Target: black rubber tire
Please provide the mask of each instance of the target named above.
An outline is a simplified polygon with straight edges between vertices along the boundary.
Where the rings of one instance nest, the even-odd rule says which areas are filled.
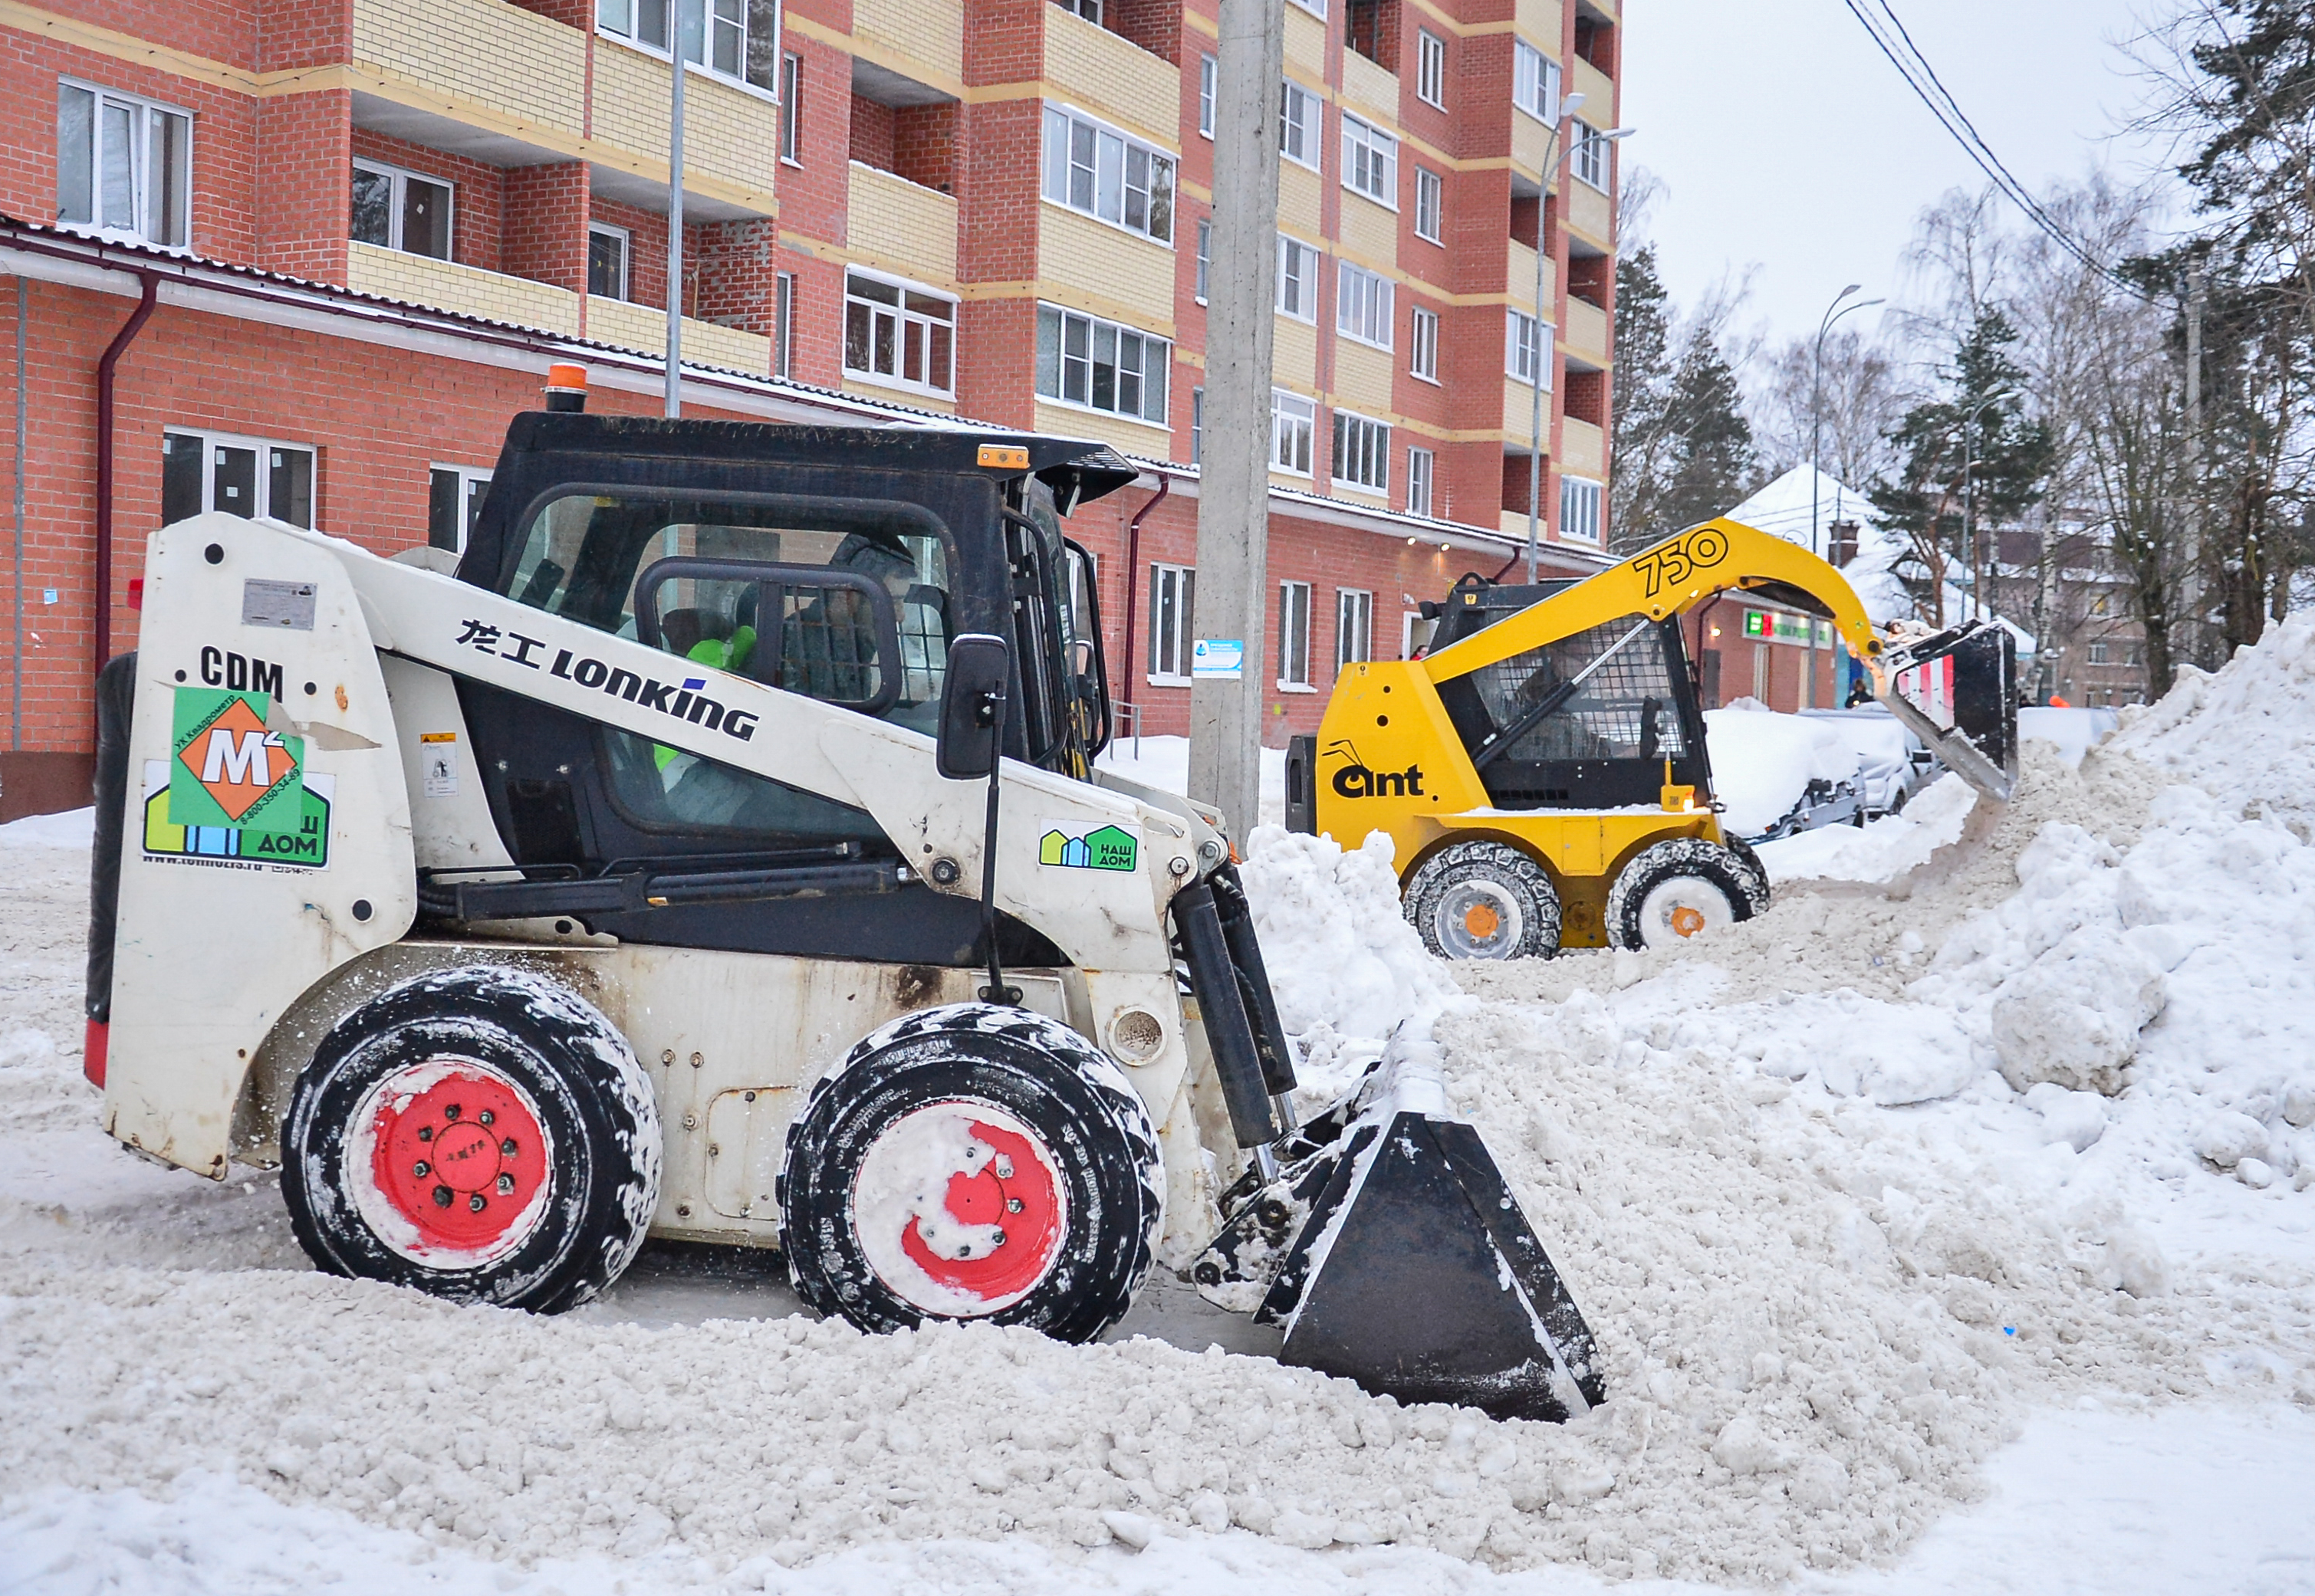
[[[446,1299],[555,1313],[586,1302],[618,1278],[643,1240],[658,1201],[662,1142],[652,1085],[624,1038],[598,1010],[566,989],[536,973],[504,967],[474,966],[422,975],[390,989],[333,1025],[295,1086],[281,1130],[283,1193],[297,1237],[317,1266],[329,1273],[410,1286]],[[545,1199],[529,1230],[503,1255],[473,1267],[436,1267],[397,1250],[363,1212],[359,1158],[346,1156],[364,1098],[399,1072],[444,1058],[474,1064],[518,1085],[537,1111],[548,1150]]]
[[[1512,845],[1489,839],[1475,839],[1449,845],[1424,861],[1408,882],[1403,896],[1403,911],[1433,956],[1450,961],[1550,957],[1559,951],[1563,908],[1551,877],[1541,864]],[[1520,920],[1499,951],[1476,951],[1472,943],[1456,937],[1450,926],[1442,930],[1441,914],[1452,914],[1456,898],[1468,895],[1470,883],[1480,883],[1506,897]]]
[[[921,1010],[888,1024],[858,1043],[840,1066],[819,1081],[790,1128],[777,1191],[792,1282],[806,1304],[875,1334],[936,1319],[963,1318],[1030,1327],[1065,1342],[1093,1341],[1124,1315],[1151,1264],[1163,1221],[1165,1173],[1154,1123],[1122,1068],[1077,1033],[1031,1010],[985,1004],[958,1004]],[[949,1314],[908,1301],[871,1264],[854,1218],[856,1185],[866,1157],[883,1132],[915,1110],[956,1101],[999,1109],[1035,1132],[1051,1154],[1068,1202],[1065,1226],[1051,1262],[1024,1296],[991,1314]]]
[[[1619,874],[1610,892],[1606,911],[1607,930],[1611,946],[1637,951],[1651,945],[1645,939],[1643,909],[1647,899],[1660,885],[1686,877],[1717,893],[1732,922],[1747,920],[1769,907],[1769,886],[1765,870],[1750,846],[1735,840],[1724,847],[1700,838],[1679,838],[1654,844],[1634,857]]]

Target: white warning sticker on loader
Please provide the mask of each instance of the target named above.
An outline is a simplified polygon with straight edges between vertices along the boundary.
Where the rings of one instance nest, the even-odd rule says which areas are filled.
[[[144,800],[141,810],[141,853],[146,860],[215,868],[300,872],[327,869],[335,780],[329,775],[308,771],[305,773],[303,810],[298,830],[276,832],[241,828],[173,824],[171,819],[168,770],[164,761],[146,760],[144,767]]]

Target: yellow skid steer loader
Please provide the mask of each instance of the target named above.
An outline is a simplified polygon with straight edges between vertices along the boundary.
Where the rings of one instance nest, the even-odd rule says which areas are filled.
[[[1334,1115],[1298,1128],[1287,1108],[1295,1072],[1220,816],[1094,771],[1110,719],[1089,565],[1062,519],[1136,475],[1107,448],[1054,438],[589,416],[568,372],[544,412],[517,417],[457,569],[424,549],[387,560],[318,532],[211,512],[151,536],[139,646],[102,674],[86,1062],[111,1134],[137,1152],[221,1180],[233,1162],[278,1166],[295,1233],[319,1268],[468,1301],[555,1312],[614,1282],[648,1236],[781,1250],[804,1301],[873,1331],[936,1318],[1026,1326],[1083,1341],[1123,1316],[1153,1263],[1188,1268],[1283,1166],[1326,1176],[1302,1237],[1257,1258],[1232,1239],[1230,1272],[1286,1329],[1283,1356],[1399,1396],[1554,1417],[1602,1398],[1587,1329],[1478,1139],[1423,1082],[1379,1073]],[[1357,1237],[1424,1236],[1405,1256],[1377,1257]]]
[[[1691,528],[1583,580],[1510,587],[1467,576],[1440,607],[1432,650],[1422,660],[1358,663],[1341,673],[1317,736],[1292,739],[1286,763],[1288,825],[1355,847],[1378,829],[1393,838],[1406,913],[1435,954],[1454,960],[1547,956],[1563,947],[1655,946],[1760,913],[1769,902],[1769,878],[1752,848],[1723,830],[1713,793],[1699,696],[1678,617],[1734,590],[1828,619],[1870,675],[1876,697],[1965,779],[1999,802],[2009,796],[2017,762],[2015,640],[1998,623],[1970,623],[1898,645],[1877,635],[1851,587],[1832,565],[1791,542],[1723,518]]]

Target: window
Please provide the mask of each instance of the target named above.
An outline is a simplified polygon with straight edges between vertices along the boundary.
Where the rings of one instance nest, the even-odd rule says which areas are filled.
[[[1443,183],[1440,175],[1419,165],[1415,167],[1415,232],[1419,238],[1436,244],[1442,243],[1443,205]]]
[[[1102,0],[1053,0],[1065,11],[1069,12],[1098,26],[1102,24]]]
[[[778,133],[780,160],[791,164],[801,164],[800,151],[802,59],[799,54],[789,53],[783,55],[780,70],[780,110]]]
[[[164,432],[162,521],[165,526],[212,509],[247,518],[268,516],[304,528],[314,527],[315,452],[308,447],[217,434],[171,430]]]
[[[1573,125],[1574,135],[1570,156],[1572,173],[1577,179],[1603,192],[1610,189],[1610,147],[1612,141],[1601,131],[1577,120]]]
[[[714,75],[772,93],[774,71],[785,66],[779,54],[779,0],[598,0],[598,31],[661,55],[669,54],[669,21],[671,11],[683,14],[684,58]]]
[[[1153,563],[1150,568],[1150,625],[1149,672],[1151,677],[1189,678],[1191,671],[1195,572],[1193,568]]]
[[[1432,487],[1435,461],[1433,451],[1418,448],[1409,448],[1407,462],[1407,513],[1429,518],[1434,514],[1432,504]]]
[[[1166,341],[1129,327],[1042,304],[1038,312],[1036,391],[1042,397],[1160,425],[1166,420],[1166,386],[1171,345]]]
[[[1388,464],[1390,436],[1389,425],[1336,409],[1334,415],[1332,477],[1336,483],[1386,493],[1388,486]]]
[[[452,188],[448,184],[377,163],[357,159],[352,164],[350,234],[352,240],[443,261],[451,258],[452,224]]]
[[[1317,321],[1317,300],[1319,253],[1314,248],[1291,238],[1281,236],[1276,296],[1276,310],[1308,323]]]
[[[1514,40],[1513,102],[1521,109],[1548,124],[1557,124],[1560,100],[1560,66],[1524,40]]]
[[[58,91],[58,220],[63,224],[124,235],[164,247],[183,248],[189,244],[191,113],[123,94],[60,79]]]
[[[1282,581],[1279,588],[1279,634],[1277,686],[1282,688],[1310,687],[1309,643],[1311,586],[1305,581]]]
[[[1337,671],[1349,665],[1372,659],[1371,645],[1372,593],[1364,590],[1337,590],[1336,666]]]
[[[1197,223],[1195,277],[1195,298],[1200,304],[1207,303],[1211,264],[1211,219],[1202,218]]]
[[[1427,652],[1437,625],[1436,620],[1424,618],[1418,611],[1402,611],[1402,647],[1401,659],[1410,661],[1419,658]]]
[[[1389,279],[1346,262],[1337,262],[1337,331],[1348,337],[1386,350],[1392,348],[1394,286]]]
[[[1518,381],[1539,383],[1548,390],[1552,382],[1547,340],[1551,329],[1530,315],[1514,309],[1507,312],[1506,373]]]
[[[1323,18],[1327,14],[1326,10],[1326,0],[1293,0],[1297,5],[1314,15]]]
[[[2105,640],[2091,641],[2088,645],[2088,662],[2096,665],[2104,665],[2109,662],[2109,645]]]
[[[1202,387],[1193,387],[1190,458],[1193,465],[1200,464],[1202,456],[1203,391]]]
[[[1560,487],[1560,533],[1564,538],[1592,543],[1600,542],[1602,492],[1600,483],[1573,476],[1562,476]]]
[[[589,231],[588,292],[593,296],[622,300],[629,297],[629,264],[631,240],[628,230],[603,224],[590,224]]]
[[[1306,476],[1312,474],[1312,450],[1316,409],[1312,401],[1273,388],[1272,466],[1278,470]]]
[[[784,379],[793,375],[796,281],[794,272],[780,272],[776,275],[775,376]]]
[[[953,392],[953,326],[956,303],[951,298],[853,270],[847,273],[846,331],[844,361],[845,371],[892,385],[945,395]]]
[[[455,554],[462,554],[476,523],[492,472],[470,467],[434,466],[430,470],[430,513],[429,543],[431,547]]]
[[[1343,117],[1343,181],[1345,186],[1394,210],[1397,205],[1397,139],[1345,111]]]
[[[1172,242],[1175,159],[1081,115],[1049,106],[1044,111],[1043,198],[1160,242]]]
[[[1415,377],[1436,383],[1440,324],[1440,317],[1436,313],[1416,306],[1412,312],[1410,373]]]
[[[1198,129],[1201,134],[1210,138],[1213,137],[1215,122],[1215,104],[1218,79],[1218,58],[1211,54],[1202,54],[1200,58],[1199,120]]]
[[[1288,80],[1282,84],[1281,145],[1282,155],[1316,170],[1320,167],[1320,143],[1323,103],[1316,94]]]
[[[1417,93],[1420,99],[1440,109],[1444,109],[1444,84],[1446,46],[1443,40],[1425,30],[1418,30],[1417,49]]]

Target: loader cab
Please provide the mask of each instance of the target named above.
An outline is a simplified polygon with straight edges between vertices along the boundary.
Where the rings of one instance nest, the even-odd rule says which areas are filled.
[[[714,684],[732,674],[931,735],[937,722],[949,639],[971,632],[1007,636],[1016,665],[1006,754],[1059,773],[1085,776],[1107,734],[1109,714],[1089,589],[1061,528],[1062,514],[1131,480],[1134,468],[1098,444],[914,429],[845,429],[535,412],[514,421],[457,577],[540,610],[659,649],[671,657],[665,682],[585,681],[591,661],[522,660],[709,724],[726,714]],[[601,873],[622,863],[683,858],[697,868],[741,868],[807,856],[897,860],[899,852],[865,811],[463,678],[457,688],[501,840],[527,873]],[[977,923],[972,904],[917,886],[851,903],[839,897],[613,913],[590,924],[628,939],[753,952],[798,952],[933,964],[971,963]],[[1010,927],[1007,962],[1053,963],[1059,955],[1026,927]],[[522,659],[523,639],[492,640],[501,657]]]
[[[1439,685],[1440,699],[1475,761],[1492,803],[1503,809],[1654,807],[1659,803],[1670,760],[1672,785],[1711,790],[1704,722],[1678,618],[1652,622],[1637,615],[1619,617]],[[1434,653],[1575,584],[1573,580],[1499,585],[1474,573],[1460,580],[1437,608]],[[1529,712],[1581,678],[1580,685],[1539,722],[1520,729]],[[1506,748],[1486,752],[1505,732],[1515,732]]]

